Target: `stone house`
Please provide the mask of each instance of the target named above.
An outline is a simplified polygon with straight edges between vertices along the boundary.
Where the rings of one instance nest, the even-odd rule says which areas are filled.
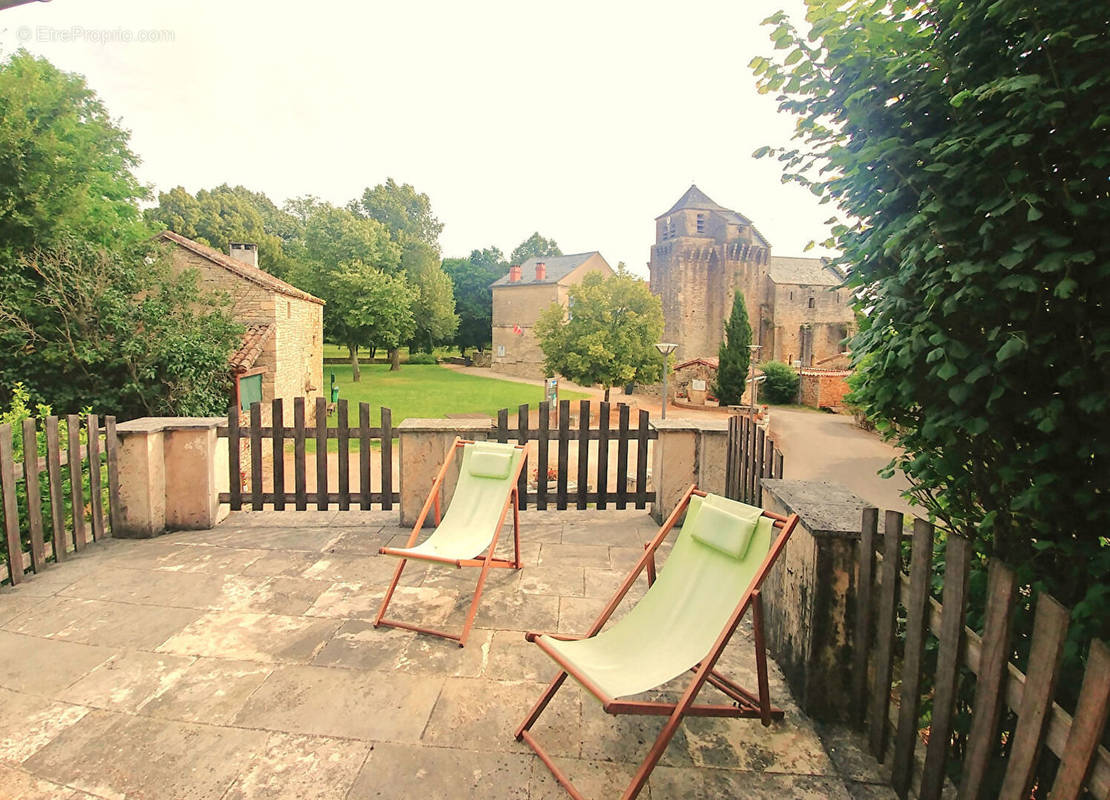
[[[545,377],[543,352],[533,331],[538,316],[554,302],[567,307],[570,287],[579,283],[589,274],[614,275],[614,271],[598,251],[584,253],[528,259],[524,264],[511,266],[509,273],[491,284],[493,299],[492,328],[492,370],[522,377],[539,378]]]
[[[672,398],[685,398],[690,402],[703,405],[707,397],[713,395],[713,386],[716,379],[719,363],[717,356],[708,357],[691,359],[677,364],[672,368],[668,391]],[[701,381],[700,389],[696,388],[695,381]]]
[[[759,360],[800,361],[804,367],[831,357],[843,350],[842,340],[851,332],[854,321],[850,290],[841,286],[845,278],[822,259],[772,256],[771,245],[749,219],[714,202],[694,185],[668,211],[656,218],[656,240],[651,250],[649,265],[651,290],[662,299],[666,340],[678,343],[677,358],[684,360],[717,355],[735,289],[742,291],[753,330],[753,343],[761,345]]]
[[[236,403],[245,412],[253,401],[261,401],[264,424],[271,422],[270,403],[275,397],[285,399],[285,424],[291,424],[293,397],[306,397],[306,420],[314,420],[315,399],[323,392],[323,301],[258,268],[256,244],[231,243],[228,255],[170,231],[164,231],[157,237],[171,246],[170,259],[176,272],[194,268],[199,274],[199,283],[205,290],[223,293],[230,297],[232,318],[246,327],[240,348],[228,359],[234,381],[234,395],[228,403]]]

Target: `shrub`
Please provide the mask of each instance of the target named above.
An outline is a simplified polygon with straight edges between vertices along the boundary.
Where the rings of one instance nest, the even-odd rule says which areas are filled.
[[[405,363],[412,365],[433,365],[438,363],[438,360],[434,354],[418,352],[419,353],[411,353],[408,357]]]
[[[764,364],[762,368],[765,379],[762,389],[762,396],[767,402],[777,404],[785,404],[795,402],[799,384],[799,377],[793,368],[783,362],[772,361]]]

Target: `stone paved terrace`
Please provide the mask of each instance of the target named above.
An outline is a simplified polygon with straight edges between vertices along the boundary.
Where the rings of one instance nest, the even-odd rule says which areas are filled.
[[[522,515],[523,571],[494,570],[468,647],[395,629],[374,630],[371,623],[396,561],[375,554],[382,543],[402,544],[407,537],[392,512],[238,512],[213,531],[175,533],[144,541],[107,540],[18,587],[0,592],[0,796],[7,798],[351,798],[565,798],[543,763],[511,735],[554,671],[550,662],[521,636],[525,629],[583,630],[596,615],[656,528],[645,512],[527,512]],[[772,664],[772,699],[787,710],[786,720],[765,729],[755,720],[692,719],[683,724],[641,798],[888,798],[876,769],[837,731],[819,732],[798,712]],[[617,797],[663,722],[658,718],[608,717],[597,702],[569,682],[534,730],[589,798]],[[410,566],[390,615],[460,626],[477,572]],[[722,668],[743,683],[754,686],[754,662],[747,628],[722,660]]]

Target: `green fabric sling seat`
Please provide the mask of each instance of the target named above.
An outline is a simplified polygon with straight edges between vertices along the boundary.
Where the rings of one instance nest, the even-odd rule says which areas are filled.
[[[463,646],[470,631],[489,568],[520,568],[518,500],[518,480],[525,461],[526,446],[489,442],[468,442],[457,438],[432,487],[405,548],[381,547],[379,554],[401,558],[375,621],[375,627],[383,625],[408,629],[456,640]],[[458,635],[385,618],[385,614],[405,566],[410,559],[460,568],[464,567],[482,567],[473,599],[462,633]],[[459,477],[447,513],[440,520],[440,496],[448,468],[458,450],[462,450]],[[511,506],[513,511],[514,533],[514,556],[512,560],[495,558],[494,553],[501,528]],[[416,544],[427,515],[434,509],[436,528],[424,542]]]
[[[558,664],[560,671],[515,734],[532,747],[574,799],[582,797],[533,737],[529,730],[569,675],[597,697],[609,713],[658,714],[670,717],[623,798],[636,798],[683,718],[688,713],[711,716],[758,717],[767,725],[783,713],[770,705],[762,631],[763,625],[759,587],[797,523],[797,516],[785,518],[718,496],[705,494],[691,487],[584,638],[532,632],[525,634]],[[748,608],[752,608],[759,687],[757,695],[742,688],[714,669],[717,660]],[[653,689],[692,670],[691,682],[678,703],[622,700]],[[629,612],[606,630],[602,629],[640,573],[646,569],[650,588]],[[683,512],[687,516],[664,566],[656,576],[654,554]],[[707,681],[733,701],[730,705],[695,704],[696,695]]]

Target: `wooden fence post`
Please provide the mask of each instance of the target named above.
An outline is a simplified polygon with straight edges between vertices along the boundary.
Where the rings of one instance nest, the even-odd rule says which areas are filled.
[[[51,508],[52,532],[52,545],[56,562],[64,561],[68,555],[68,535],[65,523],[64,506],[64,488],[61,474],[60,437],[58,418],[52,415],[47,417],[45,423],[47,446],[47,464],[48,480]],[[118,500],[118,473],[117,476],[117,489],[116,497]]]
[[[914,519],[910,569],[910,588],[905,603],[907,615],[898,722],[895,736],[892,767],[892,782],[895,792],[902,798],[907,797],[911,782],[914,750],[917,742],[921,693],[921,681],[926,632],[928,625],[927,610],[932,572],[933,526],[926,521]]]
[[[972,551],[970,542],[961,535],[948,534],[945,559],[945,581],[942,593],[942,612],[933,701],[933,714],[918,800],[936,800],[940,797],[945,775],[945,764],[949,748],[959,680],[969,570]]]
[[[30,536],[31,567],[36,574],[41,571],[45,564],[44,527],[43,523],[39,477],[40,471],[38,452],[38,439],[35,418],[25,418],[22,422],[23,450],[23,471],[28,513],[28,525]]]
[[[80,443],[80,417],[74,414],[67,415],[67,437],[68,441],[67,456],[71,485],[70,489],[72,517],[76,549],[81,550],[86,546],[87,540],[84,511],[82,464],[82,449]]]
[[[11,585],[17,585],[23,581],[24,571],[18,507],[16,497],[12,430],[10,424],[0,425],[0,489],[2,493],[5,535],[7,547],[7,560]]]
[[[877,614],[877,630],[875,674],[870,705],[869,727],[871,752],[881,763],[884,759],[887,742],[891,681],[892,677],[898,598],[901,569],[901,538],[903,527],[903,516],[900,512],[888,511],[885,513],[881,594]]]
[[[87,442],[90,484],[90,501],[92,521],[92,531],[94,541],[103,538],[104,532],[103,505],[99,440],[100,432],[98,415],[87,415],[86,420]]]

